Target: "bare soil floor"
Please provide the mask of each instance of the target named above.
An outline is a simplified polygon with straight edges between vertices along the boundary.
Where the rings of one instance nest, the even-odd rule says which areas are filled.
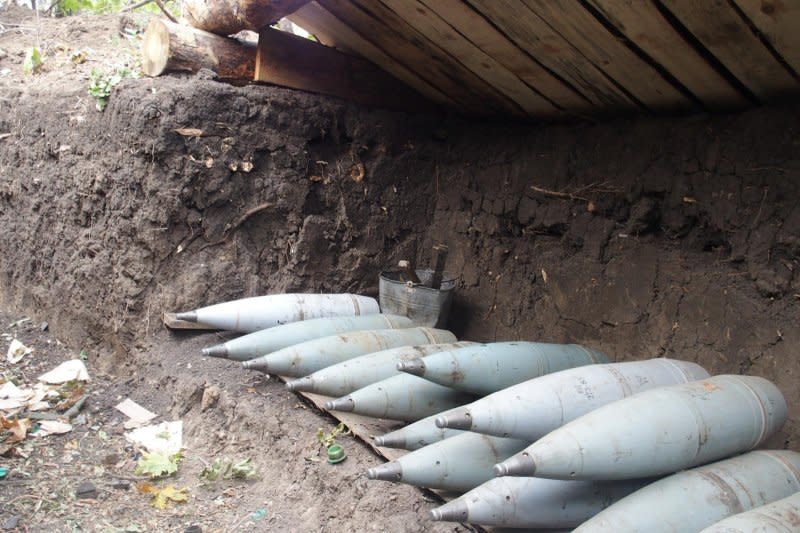
[[[172,334],[161,326],[160,314],[257,294],[303,291],[377,293],[378,272],[404,258],[428,265],[433,243],[447,242],[457,285],[449,328],[460,338],[476,341],[519,339],[586,344],[620,361],[663,356],[695,361],[714,373],[749,373],[773,380],[790,403],[789,421],[768,446],[797,450],[800,445],[800,174],[800,105],[756,108],[727,115],[622,118],[602,123],[543,125],[476,122],[457,117],[408,115],[358,107],[335,99],[269,86],[230,87],[207,73],[121,81],[102,114],[87,91],[92,70],[107,73],[134,67],[145,15],[36,18],[29,10],[0,8],[0,330],[35,349],[18,364],[0,363],[3,372],[24,384],[84,349],[91,377],[88,402],[70,434],[28,439],[0,463],[12,469],[0,486],[0,522],[19,520],[19,531],[183,531],[196,523],[205,531],[451,531],[464,527],[429,522],[432,495],[409,487],[365,480],[364,471],[382,460],[350,436],[342,439],[350,457],[336,468],[322,461],[315,433],[336,424],[275,381],[223,361],[200,358],[199,348],[218,342],[218,334]],[[186,455],[175,477],[157,483],[188,487],[189,501],[158,512],[134,487],[136,451],[123,440],[123,417],[112,407],[128,396],[159,415],[158,420],[183,420]],[[257,480],[204,483],[199,476],[204,464],[223,458],[253,460],[261,474]],[[24,56],[33,45],[42,49],[44,61],[35,74],[23,74]],[[74,492],[83,481],[97,487],[95,499],[77,499]],[[182,127],[202,130],[201,136],[180,135]],[[34,320],[9,327],[26,314]]]

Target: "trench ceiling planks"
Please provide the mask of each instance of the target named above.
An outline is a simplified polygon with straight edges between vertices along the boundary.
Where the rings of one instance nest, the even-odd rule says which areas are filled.
[[[662,114],[687,111],[739,109],[751,105],[798,99],[800,90],[800,0],[313,0],[289,18],[316,36],[321,43],[366,58],[439,105],[465,114],[551,120],[572,116],[593,117],[637,113]]]

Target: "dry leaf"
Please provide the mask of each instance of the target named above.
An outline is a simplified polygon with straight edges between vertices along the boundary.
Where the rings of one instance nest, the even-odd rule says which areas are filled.
[[[25,440],[28,431],[32,425],[31,420],[27,418],[10,420],[0,416],[0,432],[9,432],[10,434],[8,438],[3,442],[6,444],[11,444]]]
[[[178,128],[173,131],[182,136],[189,137],[193,137],[198,138],[203,136],[203,130],[196,128]]]
[[[70,432],[74,428],[71,424],[54,420],[44,420],[39,422],[39,430],[34,435],[37,437],[45,437],[54,434],[61,434]]]
[[[365,175],[365,166],[361,163],[357,163],[352,166],[350,171],[351,179],[357,183],[362,181]]]
[[[169,500],[179,503],[185,503],[188,499],[188,488],[176,489],[174,485],[169,485],[161,489],[146,482],[144,482],[137,485],[137,489],[140,493],[151,494],[153,495],[152,503],[153,507],[161,510],[165,509]]]

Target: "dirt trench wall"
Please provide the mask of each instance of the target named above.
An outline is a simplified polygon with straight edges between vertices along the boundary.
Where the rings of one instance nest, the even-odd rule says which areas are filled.
[[[13,134],[0,142],[0,234],[0,295],[4,301],[49,320],[61,337],[79,345],[89,339],[113,346],[117,355],[132,352],[160,322],[159,313],[258,293],[302,290],[376,292],[378,271],[406,256],[427,264],[433,242],[450,245],[450,268],[461,274],[451,326],[458,335],[473,340],[529,339],[584,343],[604,350],[619,360],[663,355],[698,361],[713,372],[754,373],[776,380],[792,405],[792,420],[774,444],[798,448],[800,402],[796,385],[800,368],[800,206],[800,109],[763,109],[732,116],[637,120],[597,125],[524,127],[480,124],[368,111],[327,99],[273,88],[232,88],[212,81],[167,79],[127,81],[115,93],[104,115],[74,104],[77,94],[43,103],[31,94],[0,102],[0,131]]]

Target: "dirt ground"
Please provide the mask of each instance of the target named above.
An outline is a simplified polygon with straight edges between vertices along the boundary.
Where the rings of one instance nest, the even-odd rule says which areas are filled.
[[[205,75],[125,80],[116,88],[104,113],[97,112],[86,88],[91,71],[135,65],[136,33],[143,19],[124,22],[110,16],[36,21],[27,10],[0,11],[0,142],[0,327],[26,314],[34,319],[15,334],[38,350],[12,371],[31,376],[86,348],[93,380],[86,422],[70,434],[32,441],[30,458],[11,457],[12,475],[0,496],[0,520],[19,515],[30,531],[72,530],[67,519],[83,520],[82,530],[123,529],[133,522],[148,531],[180,531],[197,522],[206,531],[253,530],[451,530],[460,526],[432,525],[426,517],[430,496],[411,488],[366,481],[362,472],[381,459],[347,437],[348,461],[335,468],[319,461],[315,431],[335,424],[271,380],[264,381],[225,362],[199,358],[199,349],[216,341],[215,335],[173,335],[161,327],[160,314],[249,295],[300,290],[376,293],[378,272],[404,258],[428,264],[434,242],[450,245],[449,269],[459,278],[449,327],[462,339],[480,341],[520,339],[584,343],[621,360],[666,356],[696,361],[714,373],[750,373],[773,379],[788,398],[791,418],[771,446],[800,450],[800,357],[800,107],[761,108],[730,115],[644,118],[595,124],[544,125],[494,124],[443,116],[415,116],[361,108],[332,99],[273,87],[224,85]],[[190,502],[158,513],[135,490],[113,488],[115,476],[131,476],[134,457],[118,431],[122,419],[111,407],[128,396],[167,419],[184,419],[187,453],[174,484],[190,487]],[[202,463],[221,456],[252,457],[262,472],[261,480],[200,487]],[[24,53],[38,41],[46,56],[40,73],[23,75]],[[74,486],[85,479],[99,487],[98,505],[73,499]],[[201,411],[202,391],[216,384],[221,396],[213,408]],[[64,346],[49,344],[36,326],[44,320]],[[178,128],[201,128],[201,137],[181,136]],[[264,508],[266,518],[252,523],[249,514]],[[109,466],[102,460],[111,453],[121,458]]]

